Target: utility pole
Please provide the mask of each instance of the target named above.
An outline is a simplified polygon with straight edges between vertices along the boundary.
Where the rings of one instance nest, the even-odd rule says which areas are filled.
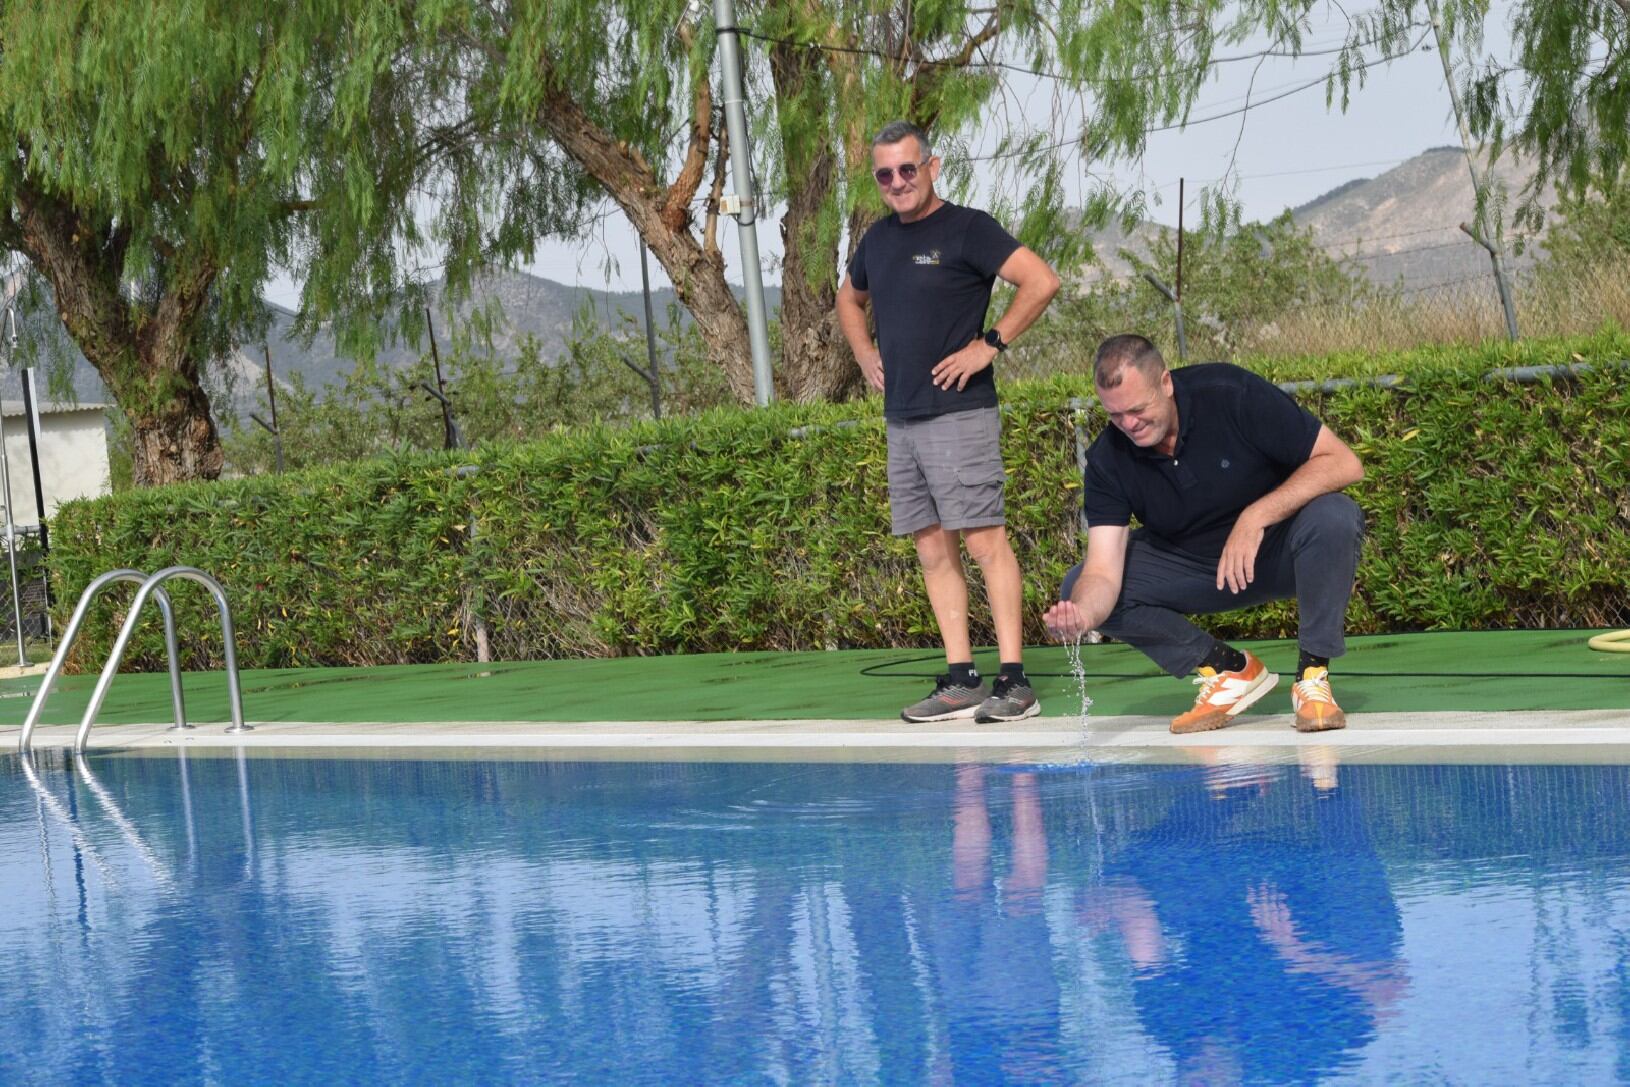
[[[771,368],[766,309],[755,225],[759,196],[753,186],[745,110],[739,38],[733,0],[714,0],[715,30],[719,48],[722,87],[721,100],[726,119],[734,193],[722,198],[721,210],[737,219],[740,254],[742,261],[756,404],[763,407],[773,401],[773,378]]]
[[[1489,253],[1504,313],[1509,340],[1515,342],[1519,336],[1514,304],[1506,274],[1501,247],[1490,238],[1482,199],[1485,190],[1476,165],[1473,145],[1449,56],[1447,39],[1444,35],[1437,0],[1426,0],[1431,22],[1468,167],[1474,187],[1474,196],[1477,201],[1475,228],[1461,223],[1461,229]]]
[[[1185,328],[1182,304],[1182,266],[1184,226],[1183,219],[1184,179],[1180,178],[1177,242],[1176,287],[1175,291],[1151,271],[1144,272],[1143,278],[1172,304],[1174,309],[1179,364],[1185,364],[1187,352]]]
[[[266,381],[271,419],[270,424],[254,413],[250,413],[250,418],[264,429],[274,438],[275,471],[280,474],[284,471],[284,456],[278,421],[275,394],[275,386],[268,344],[263,343],[263,352],[265,360]]]

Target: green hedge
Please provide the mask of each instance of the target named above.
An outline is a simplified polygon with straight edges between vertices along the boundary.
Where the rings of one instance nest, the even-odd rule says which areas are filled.
[[[888,536],[883,430],[874,408],[784,405],[757,412],[730,411],[624,429],[589,427],[528,445],[360,463],[340,469],[133,492],[64,506],[52,528],[52,564],[61,619],[95,573],[124,564],[149,570],[181,561],[215,572],[231,594],[245,667],[472,660],[483,637],[497,659],[766,648],[917,647],[938,644],[910,544]],[[1353,492],[1369,516],[1369,538],[1349,625],[1354,632],[1457,628],[1624,625],[1630,612],[1630,371],[1606,365],[1576,381],[1528,385],[1484,380],[1487,369],[1519,363],[1614,362],[1630,354],[1628,337],[1614,331],[1549,350],[1504,347],[1400,357],[1407,391],[1356,387],[1303,400],[1364,457],[1368,478]],[[1095,434],[1104,424],[1084,379],[1057,379],[1005,390],[1004,433],[1010,527],[1026,578],[1026,640],[1044,639],[1038,616],[1079,551],[1075,423]],[[176,586],[188,667],[218,665],[218,635],[203,592]],[[1225,636],[1293,634],[1294,607],[1282,605],[1218,617],[1211,625]],[[105,656],[127,590],[119,590],[74,654],[79,667]],[[163,666],[156,619],[129,655],[142,668]],[[1074,413],[1072,395],[1093,406]]]

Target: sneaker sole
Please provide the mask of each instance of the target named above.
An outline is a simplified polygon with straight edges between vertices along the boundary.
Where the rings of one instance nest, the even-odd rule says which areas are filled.
[[[976,723],[986,724],[991,723],[1001,723],[1018,721],[1039,715],[1040,711],[1039,701],[1017,714],[1009,715],[1001,715],[987,714],[981,715],[976,712],[974,719]]]
[[[1302,733],[1312,733],[1337,730],[1346,727],[1345,714],[1339,711],[1329,717],[1322,720],[1307,719],[1297,716],[1293,718],[1293,723],[1296,730]]]
[[[966,707],[936,715],[914,716],[905,711],[901,711],[901,720],[910,723],[930,723],[953,720],[972,719],[978,710],[977,704]]]
[[[1218,730],[1234,723],[1237,716],[1274,689],[1280,679],[1279,674],[1268,672],[1257,686],[1248,691],[1226,711],[1219,715],[1202,719],[1193,723],[1180,727],[1174,722],[1169,729],[1173,734],[1182,735]]]

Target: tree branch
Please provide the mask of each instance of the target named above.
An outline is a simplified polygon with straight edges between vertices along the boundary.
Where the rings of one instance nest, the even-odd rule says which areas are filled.
[[[716,254],[721,252],[717,239],[717,228],[728,160],[728,130],[720,126],[717,130],[717,140],[718,150],[715,161],[714,176],[707,204],[707,211],[703,233],[703,248],[705,253]]]
[[[689,143],[680,170],[666,191],[660,214],[665,224],[676,231],[686,228],[690,220],[690,207],[706,171],[708,149],[712,142],[712,124],[713,114],[710,81],[705,77],[697,80],[693,96]],[[689,23],[683,23],[679,30],[680,41],[689,49],[693,40],[693,31]]]

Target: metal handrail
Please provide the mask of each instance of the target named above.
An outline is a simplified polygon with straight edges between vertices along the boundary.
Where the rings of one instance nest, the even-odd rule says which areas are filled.
[[[213,577],[201,570],[188,566],[172,566],[154,573],[142,583],[98,681],[76,736],[75,752],[84,753],[92,724],[104,701],[147,599],[158,591],[162,582],[177,577],[203,584],[215,599],[221,618],[232,724],[225,732],[238,733],[253,730],[243,720],[241,692],[235,650],[235,636],[229,605],[223,588]]]
[[[116,582],[129,582],[141,585],[148,581],[148,575],[135,569],[117,569],[103,574],[92,581],[83,592],[50,664],[25,720],[19,740],[18,750],[25,754],[31,750],[31,738],[49,696],[92,604],[107,587]],[[174,729],[190,728],[186,721],[179,667],[178,647],[173,610],[168,594],[159,589],[154,594],[164,620],[173,706],[175,717]]]

